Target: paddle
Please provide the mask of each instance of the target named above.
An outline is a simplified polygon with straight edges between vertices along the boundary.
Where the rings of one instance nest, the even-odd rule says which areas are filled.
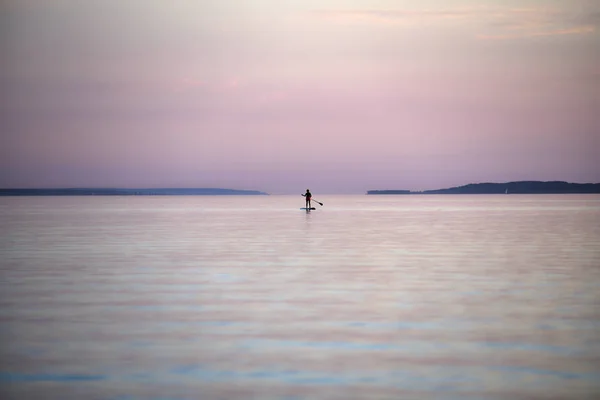
[[[323,203],[322,203],[311,198],[311,201],[313,201],[317,203],[321,206],[323,206]],[[305,194],[301,194],[301,195],[305,197]]]

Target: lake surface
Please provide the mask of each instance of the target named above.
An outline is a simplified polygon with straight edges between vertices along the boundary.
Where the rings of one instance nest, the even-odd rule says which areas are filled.
[[[315,196],[325,205],[306,213],[302,196],[95,197],[0,197],[0,398],[8,399],[586,399],[600,397],[600,195],[454,195],[364,196]]]

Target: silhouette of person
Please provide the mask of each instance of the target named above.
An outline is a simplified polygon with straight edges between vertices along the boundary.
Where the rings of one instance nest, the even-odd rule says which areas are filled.
[[[309,190],[310,189],[307,189],[305,194],[302,194],[303,197],[304,195],[306,202],[306,208],[309,209],[311,208],[311,199],[312,195]]]

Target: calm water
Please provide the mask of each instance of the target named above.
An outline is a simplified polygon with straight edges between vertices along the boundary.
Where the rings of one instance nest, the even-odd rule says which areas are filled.
[[[600,195],[527,196],[362,196],[316,196],[325,205],[309,213],[298,209],[304,205],[302,196],[218,197],[60,197],[0,198],[0,398],[17,399],[589,399],[600,397]]]

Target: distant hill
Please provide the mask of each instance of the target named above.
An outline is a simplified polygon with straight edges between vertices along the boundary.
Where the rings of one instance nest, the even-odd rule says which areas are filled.
[[[268,195],[268,193],[257,191],[214,188],[167,188],[145,189],[100,188],[37,188],[33,189],[0,189],[0,196],[81,196],[98,195],[103,196],[126,195]]]
[[[572,183],[560,181],[551,181],[547,182],[539,181],[515,181],[517,182],[497,183],[484,183],[468,184],[463,186],[417,192],[413,192],[405,190],[372,190],[367,192],[367,194],[450,194],[552,194],[573,194],[600,193],[600,183]]]

